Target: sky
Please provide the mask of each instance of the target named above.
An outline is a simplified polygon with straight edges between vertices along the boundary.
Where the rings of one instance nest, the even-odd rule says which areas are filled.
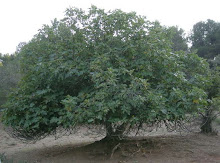
[[[21,42],[27,42],[31,40],[35,34],[37,34],[38,30],[41,29],[43,24],[50,24],[54,18],[63,19],[65,10],[70,7],[77,7],[86,10],[92,5],[108,10],[120,9],[127,12],[131,11],[135,11],[137,14],[146,16],[148,20],[153,21],[158,20],[162,25],[169,26],[177,26],[185,30],[188,34],[193,27],[193,25],[200,21],[204,21],[208,19],[211,19],[215,21],[220,22],[220,0],[0,0],[0,53],[5,54],[9,53],[10,54],[14,53],[18,44]]]

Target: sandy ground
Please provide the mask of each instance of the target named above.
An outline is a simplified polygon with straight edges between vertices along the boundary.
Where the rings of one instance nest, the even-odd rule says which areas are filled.
[[[48,137],[33,144],[26,144],[9,136],[4,130],[4,126],[0,123],[0,153],[4,153],[9,158],[13,158],[14,162],[25,161],[36,163],[40,162],[43,163],[90,163],[102,162],[113,163],[123,163],[127,162],[134,163],[143,163],[148,162],[157,163],[183,163],[188,162],[197,163],[220,163],[220,136],[209,136],[196,133],[190,133],[182,135],[178,133],[167,133],[164,129],[154,130],[143,137],[136,137],[127,143],[119,145],[111,159],[110,158],[106,151],[109,147],[94,143],[93,142],[101,139],[101,137],[94,137],[90,135],[78,134],[67,136],[55,140],[54,136]]]

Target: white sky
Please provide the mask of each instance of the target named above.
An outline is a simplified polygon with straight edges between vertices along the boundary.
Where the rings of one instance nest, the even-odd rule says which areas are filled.
[[[220,0],[0,0],[0,53],[6,54],[7,53],[12,53],[16,50],[16,46],[21,42],[27,42],[36,34],[43,24],[50,24],[51,20],[55,18],[59,19],[63,18],[65,9],[69,7],[69,6],[87,9],[91,6],[91,4],[95,5],[99,8],[103,8],[107,10],[120,9],[124,11],[136,11],[140,15],[145,15],[150,21],[159,20],[162,25],[172,26],[172,25],[181,27],[188,33],[195,23],[209,19],[216,20],[214,21],[220,22]]]

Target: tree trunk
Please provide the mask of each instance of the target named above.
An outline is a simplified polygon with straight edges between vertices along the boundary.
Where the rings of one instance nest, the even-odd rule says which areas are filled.
[[[105,139],[111,139],[114,132],[113,128],[111,123],[107,122],[105,128],[106,126],[106,135]]]
[[[212,125],[212,121],[211,117],[206,117],[203,119],[203,123],[201,127],[201,132],[204,133],[212,133],[213,132]]]
[[[113,123],[106,123],[106,137],[104,139],[110,140],[114,140],[118,141],[122,139],[123,139],[124,132],[125,132],[128,125],[124,123],[114,128],[112,124]]]
[[[213,119],[212,120],[213,116],[213,111],[210,107],[208,110],[207,108],[205,115],[203,115],[203,120],[201,128],[201,132],[204,133],[213,133],[212,123]]]

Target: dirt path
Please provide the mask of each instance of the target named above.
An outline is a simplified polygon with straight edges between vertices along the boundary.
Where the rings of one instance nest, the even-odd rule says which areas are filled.
[[[178,135],[169,135],[145,137],[140,138],[142,141],[136,138],[126,144],[120,145],[113,155],[112,159],[109,159],[109,155],[107,155],[106,150],[108,147],[96,144],[85,146],[84,145],[91,143],[98,139],[87,136],[80,137],[80,135],[65,136],[57,140],[52,137],[46,138],[34,144],[25,144],[10,137],[3,129],[4,128],[2,124],[0,124],[0,153],[4,153],[8,158],[13,158],[15,162],[21,160],[33,163],[82,163],[97,163],[101,162],[112,163],[123,163],[127,162],[132,163],[145,163],[149,162],[156,163],[189,163],[187,162],[196,163],[220,163],[220,136],[208,136],[200,134],[190,134],[182,136]],[[84,146],[80,148],[76,146]],[[161,135],[161,131],[159,135]]]
[[[40,152],[46,150],[46,151],[51,149],[49,148],[55,149],[66,146],[75,146],[73,147],[79,146],[93,142],[97,140],[96,138],[92,138],[88,136],[83,135],[83,138],[81,135],[77,134],[78,135],[63,136],[63,137],[56,140],[54,136],[47,137],[35,143],[25,143],[16,139],[13,138],[6,133],[4,129],[4,127],[0,122],[0,154],[4,153],[6,156],[15,158],[15,160],[20,159],[20,158],[24,160],[30,160],[30,158],[34,160],[38,160],[38,158],[34,157],[35,156],[35,152],[38,151]],[[33,152],[33,156],[32,155]]]

